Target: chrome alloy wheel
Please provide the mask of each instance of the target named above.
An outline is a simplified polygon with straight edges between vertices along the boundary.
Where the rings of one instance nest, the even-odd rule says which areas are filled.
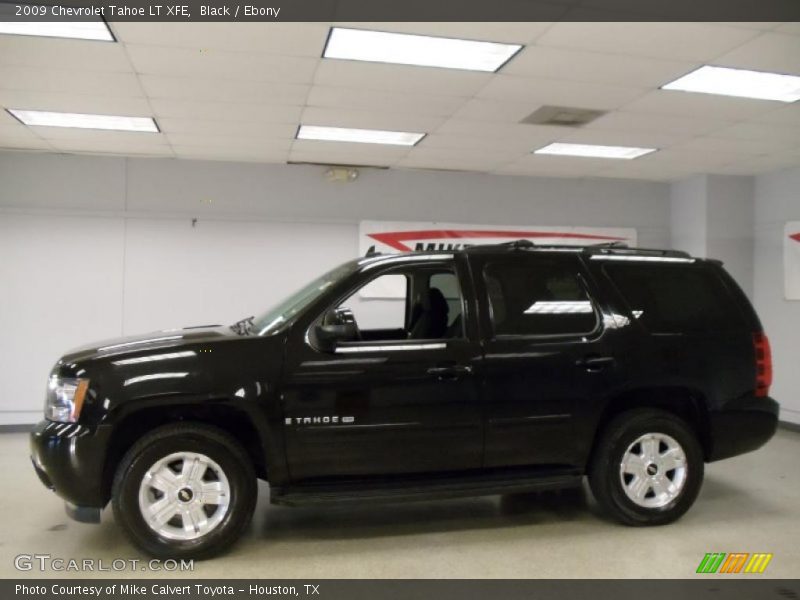
[[[620,466],[620,477],[623,489],[628,498],[637,505],[646,508],[660,508],[667,505],[679,496],[687,480],[687,460],[684,450],[676,440],[670,436],[662,433],[646,433],[634,441],[623,454]]]
[[[142,479],[139,491],[139,509],[147,525],[160,536],[174,540],[194,540],[206,535],[218,526],[228,513],[231,497],[230,485],[222,468],[208,456],[192,452],[177,452],[161,458],[147,470]]]

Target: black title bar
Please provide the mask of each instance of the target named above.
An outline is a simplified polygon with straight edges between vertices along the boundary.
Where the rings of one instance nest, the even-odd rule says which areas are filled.
[[[0,21],[83,21],[102,18],[108,21],[240,22],[309,21],[452,21],[459,22],[516,21],[800,21],[800,0],[457,0],[173,0],[53,0],[16,2],[0,0]]]

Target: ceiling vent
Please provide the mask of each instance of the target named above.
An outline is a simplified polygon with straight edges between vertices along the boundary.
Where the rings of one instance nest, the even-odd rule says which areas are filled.
[[[547,125],[574,127],[581,127],[603,115],[606,114],[606,111],[562,106],[543,106],[520,121],[524,124]]]

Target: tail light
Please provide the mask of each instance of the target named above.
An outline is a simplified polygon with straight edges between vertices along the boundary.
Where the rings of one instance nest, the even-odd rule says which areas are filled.
[[[755,367],[756,371],[755,390],[756,397],[765,397],[769,395],[769,390],[772,384],[773,376],[773,371],[771,349],[768,337],[765,333],[761,332],[753,333],[753,338],[755,354]]]

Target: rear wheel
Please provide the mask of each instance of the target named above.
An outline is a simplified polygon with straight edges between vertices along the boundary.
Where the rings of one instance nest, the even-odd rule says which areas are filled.
[[[204,425],[181,424],[162,427],[145,436],[128,451],[117,469],[112,492],[115,517],[135,544],[153,556],[177,558],[205,558],[220,552],[236,541],[250,521],[255,504],[257,492],[255,475],[249,457],[235,440],[222,431]]]
[[[614,518],[628,525],[658,525],[672,522],[684,514],[694,502],[702,484],[704,468],[703,452],[694,432],[683,420],[668,412],[655,409],[638,409],[623,413],[612,420],[605,429],[592,458],[589,469],[589,481],[592,491],[601,507]]]

